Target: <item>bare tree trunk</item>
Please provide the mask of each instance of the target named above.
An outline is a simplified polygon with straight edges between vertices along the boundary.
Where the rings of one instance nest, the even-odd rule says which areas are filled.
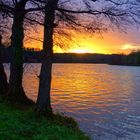
[[[6,73],[5,74],[4,68],[2,62],[2,54],[1,56],[2,52],[1,53],[2,49],[1,51],[2,43],[2,37],[0,34],[0,95],[6,95],[8,90],[8,85]]]
[[[23,75],[23,49],[24,31],[23,27],[25,12],[25,8],[26,2],[23,0],[21,0],[21,1],[17,3],[15,8],[13,21],[12,32],[11,41],[12,53],[12,57],[10,69],[10,73],[9,88],[9,93],[8,95],[11,100],[16,101],[28,103],[29,101],[25,94],[24,90],[23,89],[22,83]]]
[[[39,86],[39,90],[36,107],[36,112],[40,114],[40,113],[47,112],[52,112],[51,103],[50,93],[51,87],[51,81],[52,67],[53,49],[53,35],[54,25],[55,15],[55,11],[58,1],[59,0],[48,0],[47,4],[46,2],[45,12],[44,29],[44,33],[43,50],[43,57],[41,69],[40,78]]]

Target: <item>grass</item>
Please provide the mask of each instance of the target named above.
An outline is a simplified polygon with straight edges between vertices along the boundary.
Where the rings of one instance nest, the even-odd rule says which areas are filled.
[[[34,114],[31,108],[23,108],[25,107],[20,108],[16,106],[12,106],[6,102],[0,101],[0,140],[89,140],[89,139],[84,133],[80,131],[77,124],[73,119],[62,115],[56,114],[50,117],[45,117],[37,118]]]

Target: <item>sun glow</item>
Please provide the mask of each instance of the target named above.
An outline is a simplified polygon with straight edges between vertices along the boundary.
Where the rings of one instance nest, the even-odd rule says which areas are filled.
[[[69,51],[72,53],[76,53],[80,54],[85,53],[90,53],[90,51],[89,50],[81,49],[83,48],[79,49],[74,49]]]
[[[103,37],[99,35],[96,35],[94,36],[89,33],[82,31],[84,32],[68,31],[70,32],[72,37],[67,39],[65,36],[58,36],[54,38],[54,53],[75,53],[79,54],[90,53],[99,53],[106,54],[119,53],[117,54],[123,53],[127,54],[131,52],[133,50],[138,49],[140,45],[137,43],[133,43],[132,39],[128,35],[120,34],[117,32],[108,32],[103,34]],[[34,39],[25,38],[24,46],[27,48],[35,48],[35,50],[41,50],[43,45],[42,43],[43,29],[43,28],[38,27],[38,34],[33,31],[29,33],[28,32],[25,34],[29,34],[30,36],[34,35],[33,38],[37,38],[36,40]]]

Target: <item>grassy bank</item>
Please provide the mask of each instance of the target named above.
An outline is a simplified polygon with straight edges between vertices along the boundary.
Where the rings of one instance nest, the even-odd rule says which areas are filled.
[[[10,104],[0,101],[0,140],[89,140],[89,139],[85,134],[80,131],[78,127],[76,122],[71,118],[59,115],[54,115],[51,117],[45,118],[47,117],[38,118],[35,116],[31,108],[24,107],[12,106]]]

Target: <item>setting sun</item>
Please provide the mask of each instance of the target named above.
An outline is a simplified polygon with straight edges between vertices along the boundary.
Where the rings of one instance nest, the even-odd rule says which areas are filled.
[[[79,53],[77,54],[86,53],[90,53],[90,51],[83,49],[74,49],[69,51],[72,53]]]

